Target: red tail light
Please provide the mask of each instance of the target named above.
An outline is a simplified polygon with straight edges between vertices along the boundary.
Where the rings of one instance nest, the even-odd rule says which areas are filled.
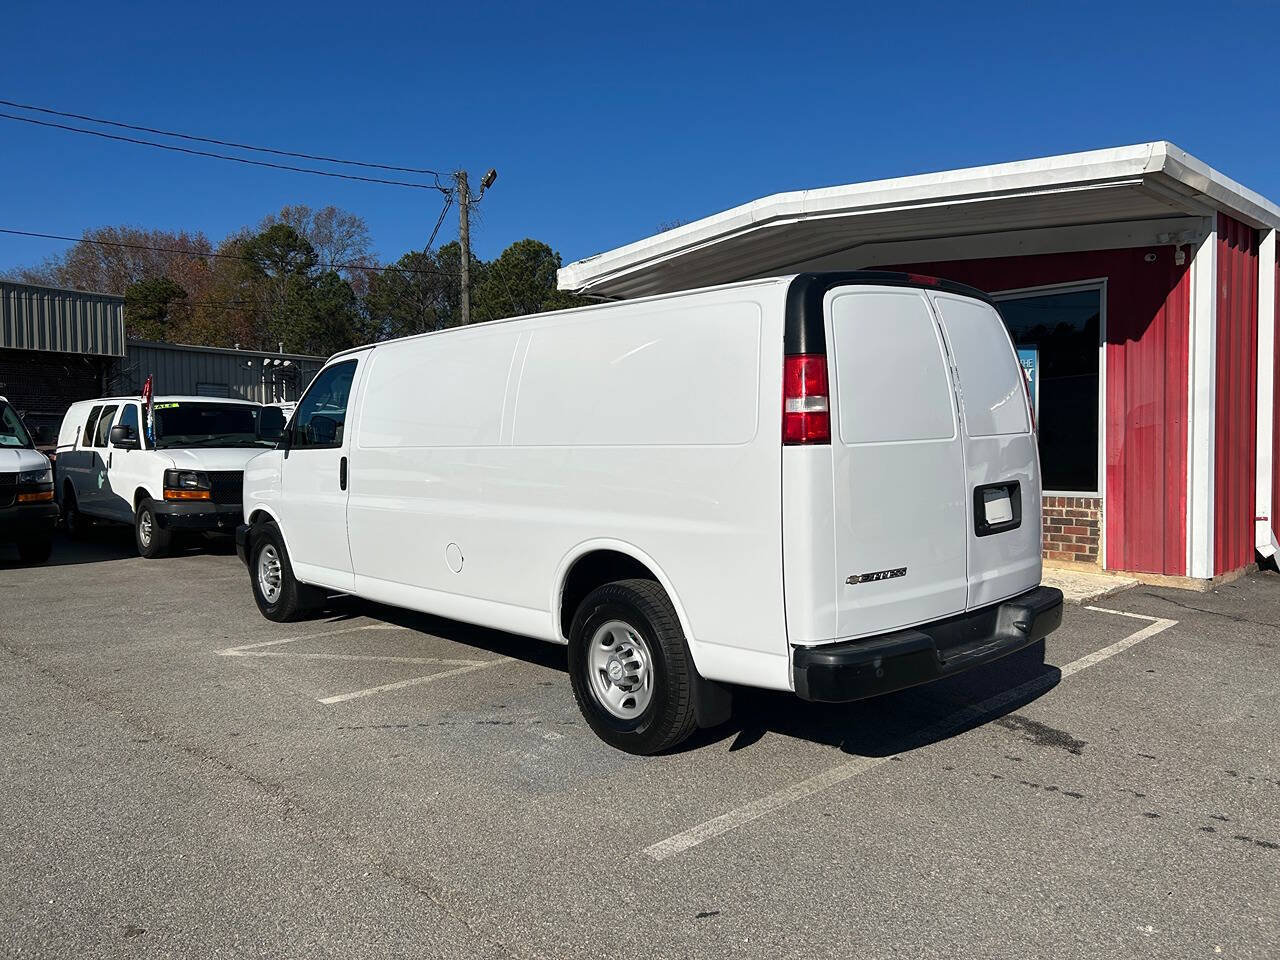
[[[784,357],[783,396],[783,445],[812,444],[830,444],[830,424],[827,361],[826,355],[804,354]]]

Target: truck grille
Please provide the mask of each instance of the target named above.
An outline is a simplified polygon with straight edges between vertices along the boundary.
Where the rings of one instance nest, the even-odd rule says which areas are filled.
[[[238,471],[208,472],[211,488],[211,498],[214,503],[221,505],[242,504],[243,498],[243,471]]]
[[[13,504],[16,498],[17,477],[17,473],[0,473],[0,507],[7,507]]]

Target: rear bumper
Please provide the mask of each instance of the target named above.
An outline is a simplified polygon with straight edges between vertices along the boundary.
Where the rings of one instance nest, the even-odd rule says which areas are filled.
[[[51,536],[60,515],[58,506],[54,501],[28,504],[16,504],[0,509],[0,542],[24,540]]]
[[[867,698],[936,680],[1003,657],[1043,639],[1061,624],[1063,599],[1060,589],[1041,586],[1007,601],[955,617],[883,635],[827,645],[793,648],[793,674],[795,691],[802,699],[825,702],[845,702]]]
[[[241,504],[218,504],[203,502],[166,501],[154,504],[154,514],[159,525],[165,529],[231,532],[242,522],[243,510]]]

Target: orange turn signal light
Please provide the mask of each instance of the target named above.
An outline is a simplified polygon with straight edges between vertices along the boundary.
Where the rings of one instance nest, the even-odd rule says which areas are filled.
[[[52,490],[26,493],[18,493],[16,498],[18,503],[25,503],[46,502],[54,500],[54,495]]]
[[[189,490],[183,489],[165,488],[163,497],[167,500],[206,501],[211,500],[211,494],[209,490],[193,489]]]

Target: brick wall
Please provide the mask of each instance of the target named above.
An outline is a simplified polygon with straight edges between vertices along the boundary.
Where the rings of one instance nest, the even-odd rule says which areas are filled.
[[[1099,563],[1102,500],[1096,497],[1044,496],[1042,500],[1043,526],[1043,557],[1047,560]]]

